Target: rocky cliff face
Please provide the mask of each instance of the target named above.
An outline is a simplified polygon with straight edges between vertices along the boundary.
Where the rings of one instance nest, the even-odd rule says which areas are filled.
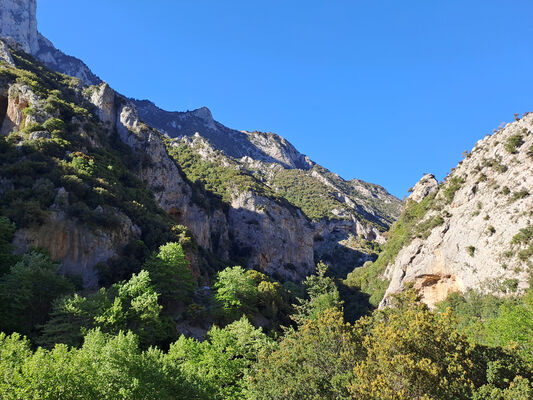
[[[533,247],[533,115],[529,114],[478,142],[473,149],[438,188],[433,176],[426,175],[414,188],[409,200],[419,202],[430,196],[434,196],[431,209],[418,225],[421,225],[435,217],[441,217],[441,223],[432,229],[427,238],[417,238],[401,250],[394,263],[387,268],[385,277],[391,281],[381,306],[388,304],[388,296],[412,284],[424,302],[431,306],[444,299],[452,292],[471,289],[503,295],[522,290],[528,287],[528,280],[532,271]]]
[[[37,29],[37,19],[36,14],[37,4],[37,0],[2,0],[0,11],[0,37],[8,39],[21,45],[23,50],[28,53],[34,54],[39,51],[39,39]]]
[[[239,131],[228,128],[214,120],[210,110],[205,107],[192,111],[184,112],[169,112],[159,108],[149,101],[134,101],[138,109],[140,118],[146,123],[172,138],[181,138],[193,135],[197,133],[208,140],[214,147],[224,152],[227,156],[235,158],[249,157],[255,160],[271,163],[278,163],[287,168],[294,168],[309,169],[313,164],[308,158],[297,151],[292,144],[278,135],[270,133]]]
[[[51,211],[45,223],[37,227],[19,229],[16,233],[14,244],[19,252],[26,252],[30,247],[46,249],[53,260],[61,261],[61,272],[68,275],[81,276],[85,287],[94,288],[98,286],[98,275],[94,267],[100,262],[104,262],[117,255],[117,251],[134,239],[140,239],[140,230],[125,214],[115,213],[120,219],[119,229],[93,229],[83,224],[78,223],[61,211]]]
[[[66,55],[54,47],[52,43],[38,32],[36,11],[37,5],[37,0],[2,0],[0,7],[0,38],[7,39],[10,44],[18,44],[22,50],[34,56],[50,68],[62,73],[79,78],[87,84],[98,84],[101,82],[99,78],[91,72],[89,68],[80,60]]]
[[[268,273],[276,273],[286,278],[301,279],[313,270],[313,239],[312,230],[308,221],[300,211],[288,209],[272,200],[251,191],[237,192],[232,196],[229,209],[216,208],[208,209],[196,203],[193,198],[193,190],[185,180],[174,160],[169,156],[159,132],[141,122],[135,104],[119,97],[112,99],[106,86],[102,85],[99,89],[92,93],[91,101],[98,107],[97,113],[103,121],[115,120],[117,130],[123,142],[135,151],[148,159],[140,168],[139,175],[153,191],[160,206],[176,218],[178,222],[188,227],[200,245],[223,259],[227,259],[231,256],[244,259],[248,267],[258,267]],[[204,141],[203,153],[206,157],[215,152],[208,143]],[[114,112],[110,112],[110,104],[120,104]],[[209,117],[205,112],[203,118]],[[112,117],[116,112],[116,118]]]
[[[98,129],[110,138],[117,132],[121,141],[134,151],[140,161],[136,175],[143,180],[154,195],[158,205],[179,223],[187,226],[201,246],[223,260],[235,259],[249,267],[259,267],[268,272],[299,280],[313,270],[315,252],[320,257],[327,255],[330,241],[337,248],[351,254],[342,261],[350,267],[369,259],[363,249],[355,250],[345,244],[354,237],[363,240],[383,242],[383,233],[399,213],[400,202],[379,186],[356,180],[346,181],[314,163],[283,138],[273,133],[239,131],[228,128],[213,119],[211,112],[205,107],[189,112],[168,112],[160,109],[150,102],[126,99],[101,82],[81,61],[63,54],[38,32],[35,17],[36,1],[32,0],[6,1],[2,9],[0,37],[6,38],[10,44],[34,56],[51,69],[77,78],[89,88],[75,82],[77,101],[90,101],[100,122]],[[169,149],[185,143],[201,158],[225,167],[232,172],[228,176],[255,182],[251,187],[229,180],[220,184],[234,189],[222,200],[218,199],[215,206],[205,204],[196,197],[203,178],[192,184],[175,158],[169,155]],[[37,121],[33,113],[25,114],[24,109],[43,100],[26,96],[11,96],[7,93],[0,93],[0,128],[3,135],[20,128],[26,123],[44,123],[44,117]],[[87,134],[82,126],[78,133],[88,140],[87,149],[102,145],[99,134]],[[42,243],[41,233],[28,232],[20,236],[28,238],[28,242]],[[13,61],[4,45],[0,50],[0,59],[10,65]],[[51,138],[50,132],[30,132],[29,139]],[[215,199],[218,195],[212,187],[200,189]],[[80,261],[84,269],[96,260]],[[102,241],[102,254],[112,254]],[[315,200],[321,202],[318,208],[312,205]],[[79,127],[79,121],[66,121]],[[291,180],[299,181],[299,185],[290,185]],[[117,239],[117,248],[124,242]]]

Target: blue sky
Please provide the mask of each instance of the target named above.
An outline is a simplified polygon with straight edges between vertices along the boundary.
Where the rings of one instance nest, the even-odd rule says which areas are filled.
[[[162,108],[181,111],[207,105],[217,120],[232,128],[275,132],[283,136],[315,161],[347,179],[356,178],[380,184],[400,198],[426,172],[433,172],[441,180],[461,158],[461,153],[504,121],[511,121],[514,114],[533,110],[533,2],[525,0],[416,0],[308,0],[304,1],[178,0],[141,1],[137,0],[38,0],[39,30],[60,49],[85,61],[93,71],[117,90],[130,97],[150,99]]]

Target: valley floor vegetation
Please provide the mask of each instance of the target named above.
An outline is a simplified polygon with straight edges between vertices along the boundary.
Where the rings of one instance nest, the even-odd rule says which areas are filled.
[[[76,279],[57,275],[59,266],[43,251],[31,250],[21,255],[13,255],[10,243],[15,227],[6,217],[0,220],[0,330],[0,397],[4,399],[380,399],[476,399],[524,400],[533,398],[533,290],[524,296],[504,299],[475,293],[453,294],[433,312],[418,301],[414,291],[409,290],[394,298],[392,307],[371,312],[352,323],[346,322],[337,281],[328,276],[326,264],[319,264],[315,274],[307,278],[302,287],[290,282],[282,284],[257,271],[228,266],[217,274],[212,288],[198,288],[181,245],[171,241],[147,258],[139,272],[125,280],[92,292],[81,289]],[[203,340],[176,335],[176,325],[182,319],[192,325],[203,326],[207,333]]]

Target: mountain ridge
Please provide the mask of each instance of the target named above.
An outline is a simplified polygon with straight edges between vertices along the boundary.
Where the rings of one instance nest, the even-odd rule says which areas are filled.
[[[51,69],[76,77],[80,81],[71,83],[76,93],[74,103],[89,101],[109,138],[116,129],[121,141],[130,147],[144,163],[135,169],[153,193],[160,207],[191,231],[196,241],[208,251],[226,260],[233,259],[250,268],[254,267],[292,279],[301,279],[311,271],[315,262],[323,258],[341,275],[375,256],[374,246],[368,247],[365,241],[384,243],[383,234],[398,215],[400,201],[379,186],[356,180],[346,181],[311,161],[284,138],[276,134],[233,130],[214,120],[208,108],[185,112],[169,112],[156,107],[153,102],[129,99],[116,92],[92,74],[82,62],[65,58],[39,35],[36,22],[28,24],[26,36],[19,28],[24,24],[4,24],[1,35],[10,37],[7,42],[23,51],[27,50]],[[34,108],[50,118],[50,114],[41,109],[42,103],[50,100],[40,98],[31,87],[19,87],[29,94],[23,104],[10,93],[14,86],[7,86],[2,98],[7,108],[1,112],[7,115],[4,133],[21,130],[29,123],[45,123],[44,117],[31,120],[23,112],[24,107]],[[9,16],[8,9],[3,9],[2,21],[35,17],[36,0],[11,3],[14,8]],[[32,233],[17,241],[21,249],[37,237],[46,248],[53,245],[41,233]],[[83,260],[83,270],[94,267],[95,259]],[[94,274],[85,271],[87,282],[94,284]],[[40,69],[24,61],[21,68]],[[100,252],[109,255],[116,254],[118,249]],[[89,158],[94,150],[87,148],[84,152]],[[87,252],[83,243],[79,243],[81,252]],[[17,37],[24,42],[19,44],[12,42]],[[58,260],[65,252],[56,252]],[[67,248],[72,244],[67,241],[62,245]],[[99,141],[93,138],[93,148]]]

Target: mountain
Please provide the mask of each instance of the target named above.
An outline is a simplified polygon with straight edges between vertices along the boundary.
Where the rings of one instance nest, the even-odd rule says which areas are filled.
[[[3,39],[0,96],[0,130],[7,140],[2,185],[4,213],[17,222],[15,242],[20,252],[34,245],[48,249],[54,259],[62,261],[63,272],[82,276],[86,286],[95,287],[104,270],[113,275],[118,259],[138,241],[152,249],[164,238],[184,228],[199,247],[189,258],[195,259],[197,274],[206,274],[221,264],[236,263],[287,279],[300,280],[314,270],[315,261],[324,259],[339,276],[374,258],[384,240],[384,233],[398,216],[401,202],[380,186],[357,180],[347,181],[313,162],[282,137],[272,133],[237,131],[216,122],[207,108],[186,112],[167,112],[148,101],[128,99],[95,76],[84,63],[59,51],[37,31],[36,0],[5,1],[0,12],[0,35]],[[46,201],[38,197],[43,184],[46,189]],[[27,153],[17,153],[16,149],[30,149]],[[37,217],[28,218],[32,209]]]
[[[399,221],[395,223],[389,233],[387,244],[376,262],[354,271],[347,279],[353,285],[370,289],[375,305],[381,300],[381,307],[389,304],[391,295],[413,286],[422,301],[431,306],[447,298],[451,293],[471,290],[503,296],[522,293],[528,288],[532,270],[533,246],[533,114],[529,113],[480,140],[443,182],[438,184],[433,175],[425,175],[413,188]]]

